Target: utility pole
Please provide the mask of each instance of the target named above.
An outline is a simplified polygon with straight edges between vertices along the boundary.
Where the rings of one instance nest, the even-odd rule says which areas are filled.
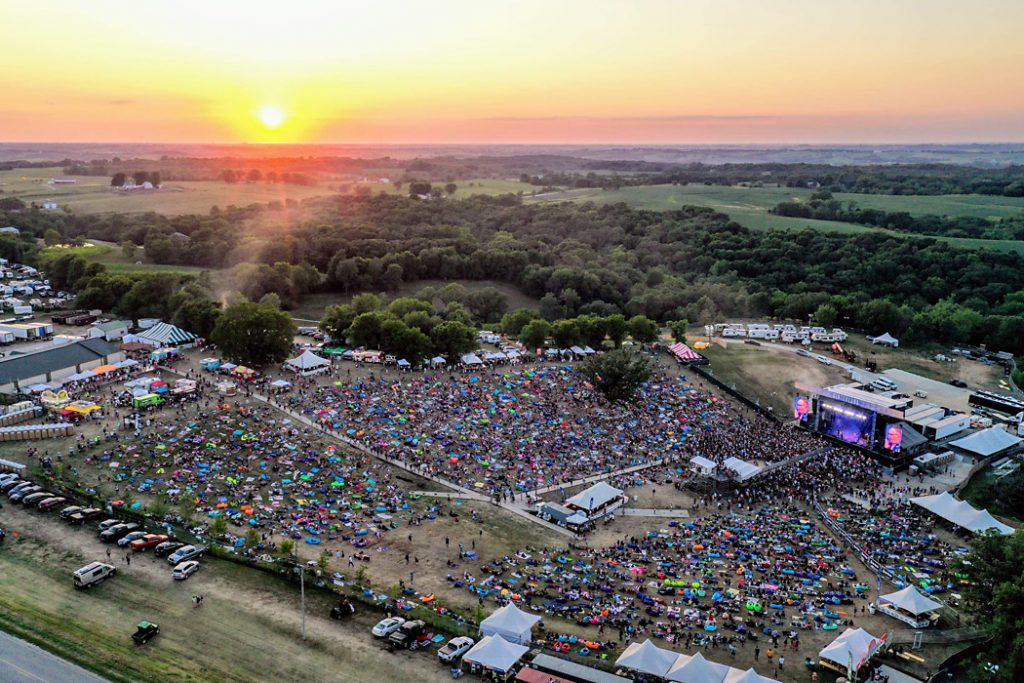
[[[306,615],[304,593],[304,565],[300,565],[300,593],[302,620],[301,619],[302,639],[306,640],[306,623],[305,619]]]

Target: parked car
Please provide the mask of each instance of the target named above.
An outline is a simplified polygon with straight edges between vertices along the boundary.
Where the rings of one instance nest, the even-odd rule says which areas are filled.
[[[29,508],[34,507],[39,503],[49,498],[54,497],[53,493],[43,490],[41,490],[36,492],[25,495],[21,502],[24,507]]]
[[[373,636],[382,638],[388,636],[399,628],[405,623],[405,619],[401,617],[389,617],[378,622],[371,631]]]
[[[966,388],[968,387],[967,383],[962,380],[956,379],[951,379],[949,382],[950,385],[961,388]]]
[[[176,565],[187,560],[197,559],[205,552],[205,548],[201,546],[186,545],[178,549],[168,556],[168,562],[172,565]]]
[[[73,524],[78,525],[83,524],[87,521],[98,518],[104,514],[102,510],[98,508],[85,508],[69,515],[67,521]]]
[[[144,538],[148,533],[140,529],[126,534],[117,540],[117,545],[120,547],[127,547],[134,541]]]
[[[404,623],[396,630],[388,636],[388,645],[394,648],[399,648],[416,649],[418,646],[418,639],[424,633],[426,626],[424,621],[420,620],[411,620]]]
[[[29,481],[14,477],[16,478],[11,478],[0,484],[0,492],[9,493],[16,487],[23,484],[29,484]]]
[[[109,543],[115,542],[124,536],[132,532],[140,529],[139,523],[129,522],[119,524],[109,528],[100,534],[100,539],[102,542]]]
[[[0,474],[0,485],[4,484],[10,481],[14,481],[20,479],[19,475],[15,473],[8,472]]]
[[[66,502],[67,498],[59,496],[44,499],[37,504],[37,510],[44,512],[48,511]]]
[[[141,645],[146,643],[158,634],[160,629],[159,625],[145,621],[137,623],[137,630],[132,636],[133,642],[137,645]]]
[[[180,548],[184,547],[185,544],[181,542],[171,540],[167,540],[157,545],[154,550],[155,555],[159,557],[163,557],[172,553]]]
[[[77,570],[72,574],[75,588],[80,589],[88,588],[108,579],[112,577],[116,574],[116,569],[111,565],[99,562],[93,562]]]
[[[796,350],[796,354],[800,356],[807,357],[811,357],[811,353],[805,349],[801,348]]]
[[[99,523],[98,528],[97,526],[99,532],[102,532],[118,524],[123,523],[120,519],[109,518]]]
[[[42,491],[42,487],[37,485],[30,485],[30,486],[18,489],[9,495],[12,502],[19,502],[31,494]]]
[[[832,360],[822,355],[818,354],[813,356],[816,361],[824,365],[828,366],[832,366]]]
[[[452,663],[456,661],[474,645],[475,641],[471,638],[462,636],[454,638],[448,641],[438,652],[438,658],[445,663]]]
[[[135,551],[144,551],[151,548],[154,548],[167,541],[169,537],[163,534],[146,534],[129,542],[131,549]]]
[[[3,528],[0,528],[0,543],[2,543],[6,537],[6,533]]]
[[[200,565],[198,561],[194,560],[187,560],[176,565],[172,572],[173,580],[185,580],[199,569]]]
[[[748,345],[757,346],[761,346],[761,343],[757,341],[749,339],[745,340],[744,339],[744,343]]]

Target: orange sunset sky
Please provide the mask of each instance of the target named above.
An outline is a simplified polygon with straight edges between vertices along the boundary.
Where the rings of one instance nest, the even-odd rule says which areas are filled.
[[[432,143],[559,143],[928,142],[1024,140],[1024,1],[815,0],[537,1],[441,0],[238,2],[231,0],[119,1],[3,0],[0,4],[0,141]]]

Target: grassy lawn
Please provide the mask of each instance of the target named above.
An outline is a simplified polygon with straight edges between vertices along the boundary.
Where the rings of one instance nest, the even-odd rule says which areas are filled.
[[[616,190],[584,189],[547,193],[528,200],[540,202],[559,201],[590,201],[598,203],[626,203],[637,208],[664,211],[690,205],[708,207],[725,213],[745,227],[755,230],[811,228],[815,230],[853,234],[876,230],[867,226],[850,223],[775,216],[768,211],[780,202],[798,199],[807,200],[813,192],[808,189],[777,187],[752,188],[696,185],[681,186],[658,185],[627,187]],[[907,211],[915,215],[932,214],[959,216],[1001,217],[1018,214],[1024,210],[1024,199],[974,195],[922,196],[865,195],[844,193],[835,196],[842,201],[854,201],[860,206],[896,211]],[[944,241],[966,248],[986,247],[1002,251],[1016,251],[1024,253],[1024,242],[1011,240],[983,240],[968,238],[940,238]],[[909,234],[883,230],[890,234],[905,238]]]
[[[46,247],[40,254],[45,257],[72,254],[80,255],[92,262],[98,262],[104,264],[108,271],[119,273],[177,273],[198,274],[204,269],[192,266],[178,265],[155,264],[140,262],[144,257],[140,247],[134,260],[126,258],[119,247],[107,244],[93,242],[89,242],[81,247],[65,246]]]

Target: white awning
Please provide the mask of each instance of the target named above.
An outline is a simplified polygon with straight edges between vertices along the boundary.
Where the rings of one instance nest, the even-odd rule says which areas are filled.
[[[920,592],[915,586],[911,585],[899,591],[878,597],[880,602],[888,603],[915,616],[935,611],[942,607],[941,603],[933,600]]]
[[[657,647],[648,639],[642,643],[634,642],[629,645],[616,661],[616,665],[631,669],[639,672],[664,677],[680,656],[675,652]]]
[[[1017,445],[1023,440],[1011,434],[1000,427],[994,426],[953,441],[949,445],[982,457],[986,457]]]
[[[502,673],[510,671],[529,649],[527,646],[511,643],[503,639],[499,634],[495,636],[485,636],[463,656],[463,661],[470,664],[475,664],[488,669]]]
[[[588,511],[598,509],[614,499],[623,495],[623,491],[609,485],[603,481],[595,484],[583,491],[571,497],[565,501],[565,505],[571,507],[581,508]]]

